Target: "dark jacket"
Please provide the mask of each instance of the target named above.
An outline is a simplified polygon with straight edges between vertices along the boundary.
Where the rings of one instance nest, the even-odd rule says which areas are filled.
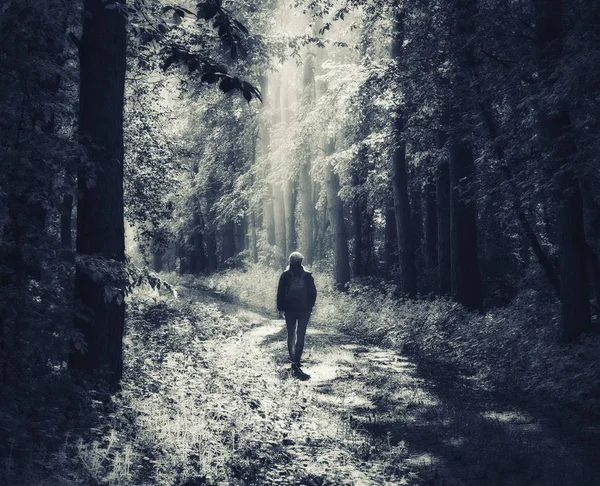
[[[307,291],[307,301],[308,309],[292,309],[295,310],[312,310],[316,302],[317,292],[312,274],[304,269],[301,265],[300,267],[291,268],[283,272],[279,280],[277,295],[277,307],[278,311],[293,310],[285,308],[285,295],[291,281],[293,275],[303,274]]]

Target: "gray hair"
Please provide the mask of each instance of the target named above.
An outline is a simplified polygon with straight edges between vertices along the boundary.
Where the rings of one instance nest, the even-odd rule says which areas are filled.
[[[296,266],[301,264],[304,258],[302,254],[298,252],[294,252],[290,254],[289,259],[289,263],[290,267]]]

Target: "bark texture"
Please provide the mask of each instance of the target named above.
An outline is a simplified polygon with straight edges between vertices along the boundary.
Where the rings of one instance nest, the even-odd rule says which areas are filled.
[[[437,250],[437,235],[438,227],[436,205],[436,185],[433,177],[429,176],[423,189],[424,211],[424,232],[423,253],[425,264],[428,268],[436,268],[438,259]]]
[[[441,295],[450,295],[450,270],[451,266],[450,237],[450,175],[448,162],[445,159],[439,162],[436,179],[436,201],[437,223],[437,249],[438,271],[438,290]]]
[[[339,176],[334,171],[330,164],[326,164],[326,169],[327,197],[328,202],[329,218],[334,239],[334,278],[335,284],[338,289],[343,289],[350,280],[350,271],[348,243],[343,204],[339,196],[340,186]],[[333,153],[333,142],[329,143],[328,153]]]
[[[475,0],[458,0],[456,7],[453,22],[452,51],[454,66],[452,72],[452,88],[450,94],[450,137],[449,141],[450,195],[450,235],[451,265],[450,280],[452,296],[459,302],[472,309],[481,309],[483,304],[478,254],[477,233],[477,211],[475,201],[475,168],[472,145],[473,103],[474,94],[471,89],[474,65],[474,60],[470,42],[475,30],[475,18],[477,14],[477,4]]]
[[[398,263],[396,225],[395,213],[394,210],[393,205],[390,201],[385,208],[384,248],[384,253],[385,275],[388,277],[392,277],[392,270]]]
[[[414,238],[408,190],[408,181],[406,163],[406,143],[404,139],[404,116],[402,107],[398,107],[395,114],[394,127],[396,140],[392,158],[393,191],[399,261],[400,271],[400,288],[402,292],[410,296],[415,296],[417,289],[417,277],[415,261]],[[395,29],[392,47],[392,57],[400,64],[402,53],[402,47],[404,39],[404,13],[401,7],[397,7],[395,18]]]
[[[124,263],[123,180],[123,104],[126,63],[126,41],[125,18],[115,9],[106,9],[102,0],[84,0],[83,33],[80,44],[80,103],[79,126],[93,171],[86,167],[80,167],[78,174],[77,242],[76,246],[78,255],[107,258]],[[75,326],[84,336],[87,346],[85,355],[74,349],[70,356],[70,368],[89,374],[98,372],[105,374],[110,385],[116,387],[122,374],[122,343],[125,305],[121,291],[108,294],[106,289],[112,284],[100,280],[83,264],[78,264],[75,277],[76,298],[88,313],[84,316],[78,315],[75,319]]]
[[[73,246],[72,241],[71,226],[73,203],[73,196],[70,194],[64,194],[61,206],[60,222],[61,232],[61,246],[66,249],[72,249]]]
[[[587,272],[588,249],[586,240],[583,213],[583,204],[577,176],[572,166],[572,160],[577,150],[572,132],[570,109],[565,100],[553,98],[541,107],[539,115],[541,130],[547,145],[546,149],[550,155],[555,167],[555,192],[558,203],[557,215],[559,255],[562,340],[567,343],[574,341],[580,334],[591,330],[591,322],[589,298],[590,293]],[[556,67],[562,57],[562,46],[564,30],[564,5],[562,0],[539,0],[535,2],[537,35],[540,57],[540,69],[547,90],[553,90],[556,83]]]

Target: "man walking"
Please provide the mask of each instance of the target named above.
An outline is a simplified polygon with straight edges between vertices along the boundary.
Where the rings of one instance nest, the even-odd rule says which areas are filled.
[[[284,313],[287,329],[287,342],[292,372],[297,376],[308,379],[308,375],[302,372],[300,359],[303,351],[307,326],[311,313],[316,301],[317,293],[312,274],[304,269],[302,265],[303,257],[299,252],[293,252],[289,257],[289,266],[281,276],[279,282],[277,296],[277,306],[280,316]]]

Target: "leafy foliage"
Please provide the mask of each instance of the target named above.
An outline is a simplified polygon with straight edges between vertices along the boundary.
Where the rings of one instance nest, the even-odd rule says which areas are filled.
[[[387,346],[395,350],[444,367],[456,369],[474,378],[472,385],[509,394],[525,394],[529,402],[544,407],[565,407],[596,418],[600,412],[600,403],[594,391],[598,388],[598,362],[596,358],[600,341],[597,336],[587,336],[574,348],[561,346],[557,341],[556,331],[547,322],[556,319],[556,311],[543,293],[526,290],[508,307],[491,311],[484,316],[469,312],[456,303],[444,299],[428,300],[397,300],[394,285],[376,286],[354,282],[347,295],[336,292],[330,278],[322,274],[315,274],[319,297],[312,318],[315,322],[329,323],[364,342]],[[201,281],[206,287],[259,310],[273,312],[278,273],[255,266],[244,272],[230,271]],[[263,286],[252,285],[257,281],[266,282]]]

